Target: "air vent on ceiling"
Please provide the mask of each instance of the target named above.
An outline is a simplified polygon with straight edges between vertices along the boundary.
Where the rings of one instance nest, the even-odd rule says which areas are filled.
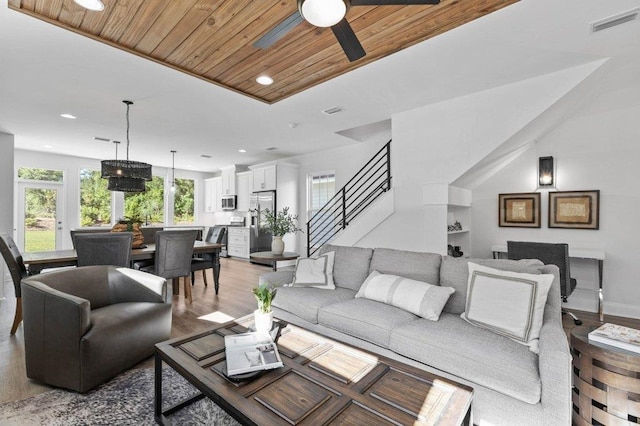
[[[328,115],[332,115],[344,111],[344,109],[338,106],[333,106],[335,107],[328,108],[322,111],[324,114]]]
[[[100,137],[94,136],[93,139],[94,140],[98,141],[109,142],[110,140],[111,139]]]
[[[201,154],[202,159],[203,158],[206,158],[209,159],[213,157],[210,155],[205,154]]]
[[[640,8],[636,8],[607,18],[596,21],[591,24],[591,30],[593,33],[597,32],[619,25],[636,20],[640,14]]]

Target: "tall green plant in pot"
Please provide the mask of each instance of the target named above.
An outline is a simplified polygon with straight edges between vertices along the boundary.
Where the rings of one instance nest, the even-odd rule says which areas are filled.
[[[268,283],[263,283],[258,286],[253,288],[252,291],[258,303],[258,309],[254,311],[254,319],[256,331],[267,333],[271,330],[273,321],[273,312],[271,306],[271,304],[277,293],[277,289],[272,286]]]
[[[284,242],[281,237],[289,233],[295,233],[303,231],[297,227],[298,215],[292,215],[289,211],[289,207],[284,207],[281,211],[273,212],[268,209],[265,210],[264,215],[263,227],[271,232],[273,236],[272,247],[272,252],[277,255],[281,255],[284,251]]]

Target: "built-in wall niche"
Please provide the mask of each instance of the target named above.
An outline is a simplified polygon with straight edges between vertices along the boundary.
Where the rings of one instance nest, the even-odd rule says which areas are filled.
[[[453,186],[446,183],[434,183],[423,185],[423,203],[425,207],[425,232],[428,239],[427,244],[429,250],[445,255],[449,254],[449,246],[455,247],[459,246],[465,257],[471,253],[470,240],[470,226],[471,216],[470,212],[472,192],[467,189]]]

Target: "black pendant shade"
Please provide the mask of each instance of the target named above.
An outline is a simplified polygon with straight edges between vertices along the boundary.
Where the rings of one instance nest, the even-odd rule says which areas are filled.
[[[116,145],[116,160],[105,160],[101,161],[101,177],[109,179],[108,186],[108,190],[126,192],[145,192],[145,182],[152,180],[152,166],[147,163],[129,160],[129,128],[130,124],[129,119],[129,108],[134,102],[124,100],[123,103],[127,104],[126,119],[126,129],[127,151],[126,160],[119,160],[117,157],[117,146],[120,142],[113,141]]]
[[[141,192],[145,192],[146,189],[145,184],[146,180],[144,179],[127,177],[123,176],[112,176],[108,178],[108,190],[113,191],[129,192],[136,193]]]

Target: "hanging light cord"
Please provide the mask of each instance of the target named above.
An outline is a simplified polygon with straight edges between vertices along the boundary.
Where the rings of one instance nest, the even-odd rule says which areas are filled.
[[[127,105],[126,116],[126,139],[127,143],[126,148],[126,157],[127,163],[129,160],[129,132],[130,126],[129,113],[130,105],[134,103],[133,102],[126,100],[122,101]]]

